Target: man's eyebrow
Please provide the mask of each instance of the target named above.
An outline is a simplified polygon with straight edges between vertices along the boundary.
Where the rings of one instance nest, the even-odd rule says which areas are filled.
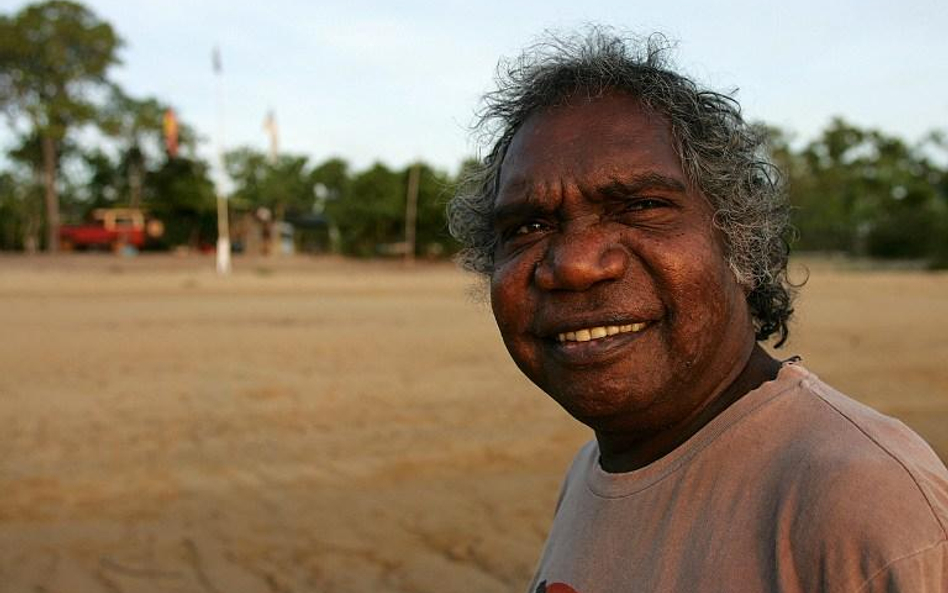
[[[544,212],[544,208],[535,201],[528,198],[526,200],[494,207],[490,214],[491,223],[495,225],[507,220],[516,220],[529,217]]]
[[[662,190],[680,193],[688,191],[686,185],[678,179],[652,171],[625,177],[613,176],[607,183],[593,187],[589,193],[615,199],[625,199],[649,190]],[[533,195],[528,184],[523,183],[519,189],[523,194],[523,200],[512,203],[494,207],[490,213],[491,223],[495,225],[511,219],[516,220],[546,213],[549,209]]]
[[[593,189],[593,193],[612,198],[624,198],[641,193],[647,190],[654,189],[683,193],[687,191],[687,187],[681,180],[654,172],[649,172],[626,177],[612,177],[608,183],[597,186]]]

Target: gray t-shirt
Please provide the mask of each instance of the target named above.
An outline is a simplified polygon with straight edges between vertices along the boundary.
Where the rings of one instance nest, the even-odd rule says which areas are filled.
[[[785,364],[776,378],[743,397],[674,451],[641,470],[611,475],[598,466],[599,451],[595,441],[583,446],[567,474],[552,529],[528,593],[703,592],[948,592],[948,471],[924,441],[903,424],[854,401],[823,383],[799,364]]]

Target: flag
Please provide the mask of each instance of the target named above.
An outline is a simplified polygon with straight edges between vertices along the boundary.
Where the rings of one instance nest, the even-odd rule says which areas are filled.
[[[168,108],[165,112],[163,118],[163,129],[166,149],[170,158],[176,158],[178,149],[178,124],[176,116],[172,108]]]
[[[222,74],[222,64],[220,52],[219,47],[215,46],[212,52],[212,62],[213,72],[216,74]]]

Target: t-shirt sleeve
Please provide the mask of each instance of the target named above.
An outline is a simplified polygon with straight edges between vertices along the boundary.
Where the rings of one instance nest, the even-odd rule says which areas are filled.
[[[932,546],[893,561],[869,578],[855,593],[948,593],[948,541],[944,540]]]

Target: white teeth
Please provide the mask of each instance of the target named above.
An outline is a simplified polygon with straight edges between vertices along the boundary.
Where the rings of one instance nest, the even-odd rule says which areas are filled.
[[[632,324],[622,325],[599,326],[561,333],[557,335],[558,342],[585,342],[615,335],[621,333],[636,333],[641,331],[647,327],[648,322],[637,322]]]

